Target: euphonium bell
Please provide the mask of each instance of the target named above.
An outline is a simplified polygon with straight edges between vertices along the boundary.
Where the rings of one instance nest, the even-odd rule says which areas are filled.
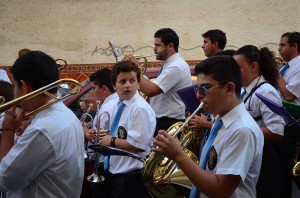
[[[147,158],[146,158],[142,172],[142,174],[145,184],[152,195],[152,192],[160,186],[164,187],[170,184],[175,184],[187,188],[191,189],[192,184],[188,178],[184,174],[182,171],[174,161],[166,157],[161,155],[154,152],[151,152]],[[190,142],[192,140],[193,132],[189,130],[187,125],[193,116],[202,108],[204,103],[202,101],[197,109],[193,113],[193,114],[188,117],[184,123],[176,123],[169,128],[168,132],[172,137],[176,137],[181,131],[180,143],[185,153],[196,163],[198,163],[198,158],[190,150],[186,149],[187,146]]]

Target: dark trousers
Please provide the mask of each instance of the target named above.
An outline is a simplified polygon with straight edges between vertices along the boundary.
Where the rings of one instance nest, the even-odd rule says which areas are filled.
[[[293,177],[291,173],[294,165],[295,164],[293,160],[294,152],[295,148],[299,146],[300,140],[300,129],[297,125],[293,125],[291,126],[286,126],[284,132],[284,137],[282,142],[280,145],[280,163],[281,169],[280,167],[281,173],[281,180],[280,178],[282,189],[281,198],[289,198],[291,197],[292,187],[292,183]],[[299,184],[299,179],[298,182]]]
[[[169,127],[178,122],[184,122],[184,118],[183,120],[177,119],[166,117],[162,117],[160,118],[156,118],[157,123],[156,125],[155,134],[154,132],[154,137],[156,137],[156,134],[157,136],[159,130],[167,130]]]
[[[280,175],[279,154],[278,147],[279,149],[279,143],[277,144],[275,143],[265,142],[263,150],[262,164],[259,177],[258,182],[256,186],[257,192],[257,198],[279,198],[280,196],[281,186],[280,179]]]
[[[110,174],[109,176],[111,187],[111,193],[110,198],[150,198],[150,196],[146,187],[143,182],[140,169],[136,171],[133,171],[129,173],[123,174]]]

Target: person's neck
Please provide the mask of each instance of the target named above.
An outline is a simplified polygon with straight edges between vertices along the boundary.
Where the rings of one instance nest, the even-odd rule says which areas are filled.
[[[25,101],[24,102],[22,106],[22,109],[27,112],[31,112],[40,107],[44,105],[49,102],[52,98],[46,95],[39,95],[37,96],[32,98]],[[57,94],[53,94],[54,96]]]
[[[227,105],[224,105],[224,109],[223,110],[219,112],[220,117],[222,117],[228,113],[230,111],[241,103],[241,100],[239,98],[235,97],[230,99],[229,99],[226,101]]]

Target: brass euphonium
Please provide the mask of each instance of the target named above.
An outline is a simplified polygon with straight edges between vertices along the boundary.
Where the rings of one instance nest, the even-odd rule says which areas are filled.
[[[151,152],[146,159],[144,165],[142,172],[143,179],[149,191],[153,196],[158,196],[151,193],[158,190],[154,190],[160,187],[164,187],[170,184],[173,184],[181,186],[185,188],[191,189],[192,185],[190,181],[183,172],[174,161],[166,157],[161,155],[154,152]],[[170,127],[172,130],[167,132],[173,137],[176,137],[181,131],[181,135],[180,142],[182,147],[186,154],[196,163],[198,163],[198,158],[191,151],[186,148],[192,139],[193,133],[192,131],[189,131],[187,126],[192,117],[202,108],[204,103],[202,101],[195,111],[188,117],[184,123],[177,125],[176,124]],[[165,195],[160,195],[163,197]]]

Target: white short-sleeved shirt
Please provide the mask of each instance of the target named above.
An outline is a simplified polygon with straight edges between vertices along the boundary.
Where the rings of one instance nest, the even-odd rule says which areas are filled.
[[[208,163],[206,167],[207,172],[219,175],[238,175],[241,177],[241,181],[231,196],[231,198],[251,197],[256,198],[256,185],[261,167],[264,139],[262,131],[245,108],[244,104],[241,103],[221,118],[223,122],[222,128],[219,131],[212,145],[213,149],[211,147]],[[208,197],[201,193],[200,197]],[[208,165],[209,163],[211,167],[211,170]]]
[[[150,104],[156,114],[157,119],[164,116],[177,119],[185,119],[185,106],[183,102],[177,93],[177,91],[187,87],[192,86],[191,74],[190,71],[189,66],[181,56],[177,53],[168,58],[165,62],[161,73],[153,82],[164,92],[160,94],[150,98]]]
[[[34,115],[31,123],[26,129],[19,140],[2,160],[0,164],[0,190],[7,191],[7,197],[28,197],[32,198],[49,197],[80,197],[84,173],[84,143],[83,128],[80,122],[73,112],[68,109],[61,101],[44,110]]]
[[[297,99],[294,100],[293,103],[300,104],[300,55],[299,55],[288,62],[289,66],[289,68],[288,68],[283,76],[283,78],[286,84],[286,87]],[[279,90],[278,91],[282,99],[283,101],[284,99]]]
[[[2,69],[0,69],[0,80],[5,81],[11,83],[11,82],[8,76],[6,71]]]
[[[129,100],[124,100],[123,102],[125,106],[121,115],[117,131],[118,138],[121,138],[126,139],[129,144],[137,148],[144,150],[144,152],[136,153],[135,154],[142,158],[145,158],[147,154],[151,151],[152,139],[154,132],[156,124],[156,119],[155,114],[153,110],[144,98],[143,98],[137,93]],[[120,173],[124,173],[143,168],[143,162],[133,158],[124,156],[111,156],[110,161],[109,172],[115,174]],[[114,113],[115,114],[118,105],[117,104]]]
[[[267,127],[272,133],[277,134],[283,136],[285,123],[283,118],[270,110],[255,94],[257,93],[262,95],[276,103],[281,104],[281,99],[276,89],[268,83],[265,83],[260,86],[256,89],[254,93],[249,97],[248,96],[251,91],[256,86],[266,81],[263,75],[253,80],[245,89],[248,93],[243,97],[243,101],[248,97],[248,98],[245,103],[245,106],[248,111],[253,118],[255,117],[262,116],[262,119],[256,121],[260,127]]]

